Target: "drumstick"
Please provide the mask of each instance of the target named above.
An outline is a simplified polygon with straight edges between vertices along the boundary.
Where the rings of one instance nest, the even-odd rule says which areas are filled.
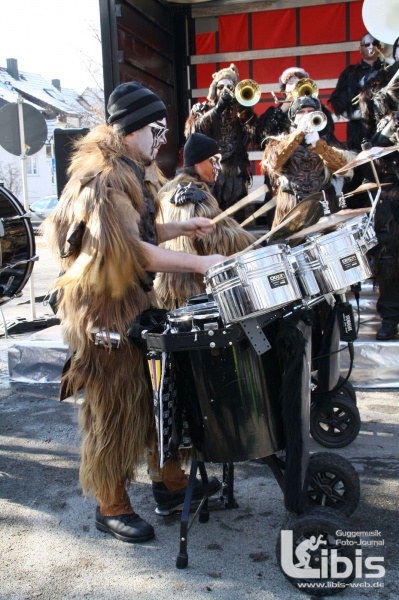
[[[260,216],[267,212],[276,206],[277,197],[274,197],[264,205],[241,223],[240,224],[241,227],[244,227]]]
[[[258,197],[263,193],[265,193],[267,185],[263,184],[263,185],[255,190],[245,197],[240,200],[212,219],[210,223],[214,224],[228,216],[233,214]]]
[[[252,249],[264,241],[266,241],[273,234],[277,231],[283,228],[284,226],[295,218],[297,218],[297,214],[292,214],[291,216],[285,219],[278,225],[255,241],[246,248],[239,252],[232,255],[228,258],[239,256],[243,254]]]

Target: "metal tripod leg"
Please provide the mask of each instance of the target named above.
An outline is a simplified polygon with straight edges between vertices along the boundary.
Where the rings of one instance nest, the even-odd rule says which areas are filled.
[[[180,569],[187,568],[188,562],[187,543],[188,533],[198,513],[199,515],[199,522],[204,523],[209,520],[208,499],[208,479],[204,463],[193,459],[191,466],[189,478],[183,506],[180,529],[180,544],[179,553],[176,560],[176,567]],[[189,516],[192,497],[196,478],[197,470],[199,470],[203,485],[204,495],[190,522],[189,521]]]

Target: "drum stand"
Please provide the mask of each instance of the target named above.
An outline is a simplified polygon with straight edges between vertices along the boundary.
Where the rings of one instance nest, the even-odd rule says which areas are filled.
[[[187,568],[188,563],[188,554],[187,550],[188,534],[197,516],[200,523],[206,523],[209,519],[208,488],[208,478],[204,462],[197,459],[193,459],[191,465],[190,473],[182,511],[180,527],[180,540],[179,553],[176,559],[176,568],[181,569]],[[239,506],[234,497],[234,463],[223,463],[223,473],[222,488],[219,503],[214,509],[233,509]],[[262,463],[268,465],[281,489],[284,490],[284,477],[282,469],[283,462],[278,459],[276,455],[272,455],[261,459]],[[204,494],[190,522],[189,518],[191,503],[197,472],[198,470],[200,474],[204,490]]]

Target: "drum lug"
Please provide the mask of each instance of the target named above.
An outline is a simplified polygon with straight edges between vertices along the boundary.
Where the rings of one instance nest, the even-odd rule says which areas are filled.
[[[248,277],[248,273],[246,271],[245,265],[238,261],[236,266],[237,270],[237,274],[240,280],[240,282],[244,287],[248,287],[250,286],[250,282]]]

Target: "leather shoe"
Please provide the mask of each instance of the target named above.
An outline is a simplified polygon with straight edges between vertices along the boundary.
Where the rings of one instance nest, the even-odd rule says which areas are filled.
[[[172,492],[168,490],[164,483],[160,482],[152,482],[152,489],[156,504],[156,513],[164,516],[172,513],[182,508],[183,506],[187,487],[184,487]],[[194,485],[192,499],[192,503],[198,503],[204,496],[204,488],[201,479],[196,479]],[[208,479],[208,497],[212,496],[218,492],[221,488],[221,483],[216,477],[210,476]]]
[[[388,340],[392,339],[396,337],[398,333],[398,325],[395,321],[391,321],[387,320],[382,322],[382,327],[378,331],[376,335],[376,339],[382,341]]]
[[[98,530],[109,534],[119,540],[130,543],[141,543],[153,539],[155,535],[153,527],[148,523],[142,519],[135,513],[116,516],[103,516],[98,506],[96,511],[95,525]]]

